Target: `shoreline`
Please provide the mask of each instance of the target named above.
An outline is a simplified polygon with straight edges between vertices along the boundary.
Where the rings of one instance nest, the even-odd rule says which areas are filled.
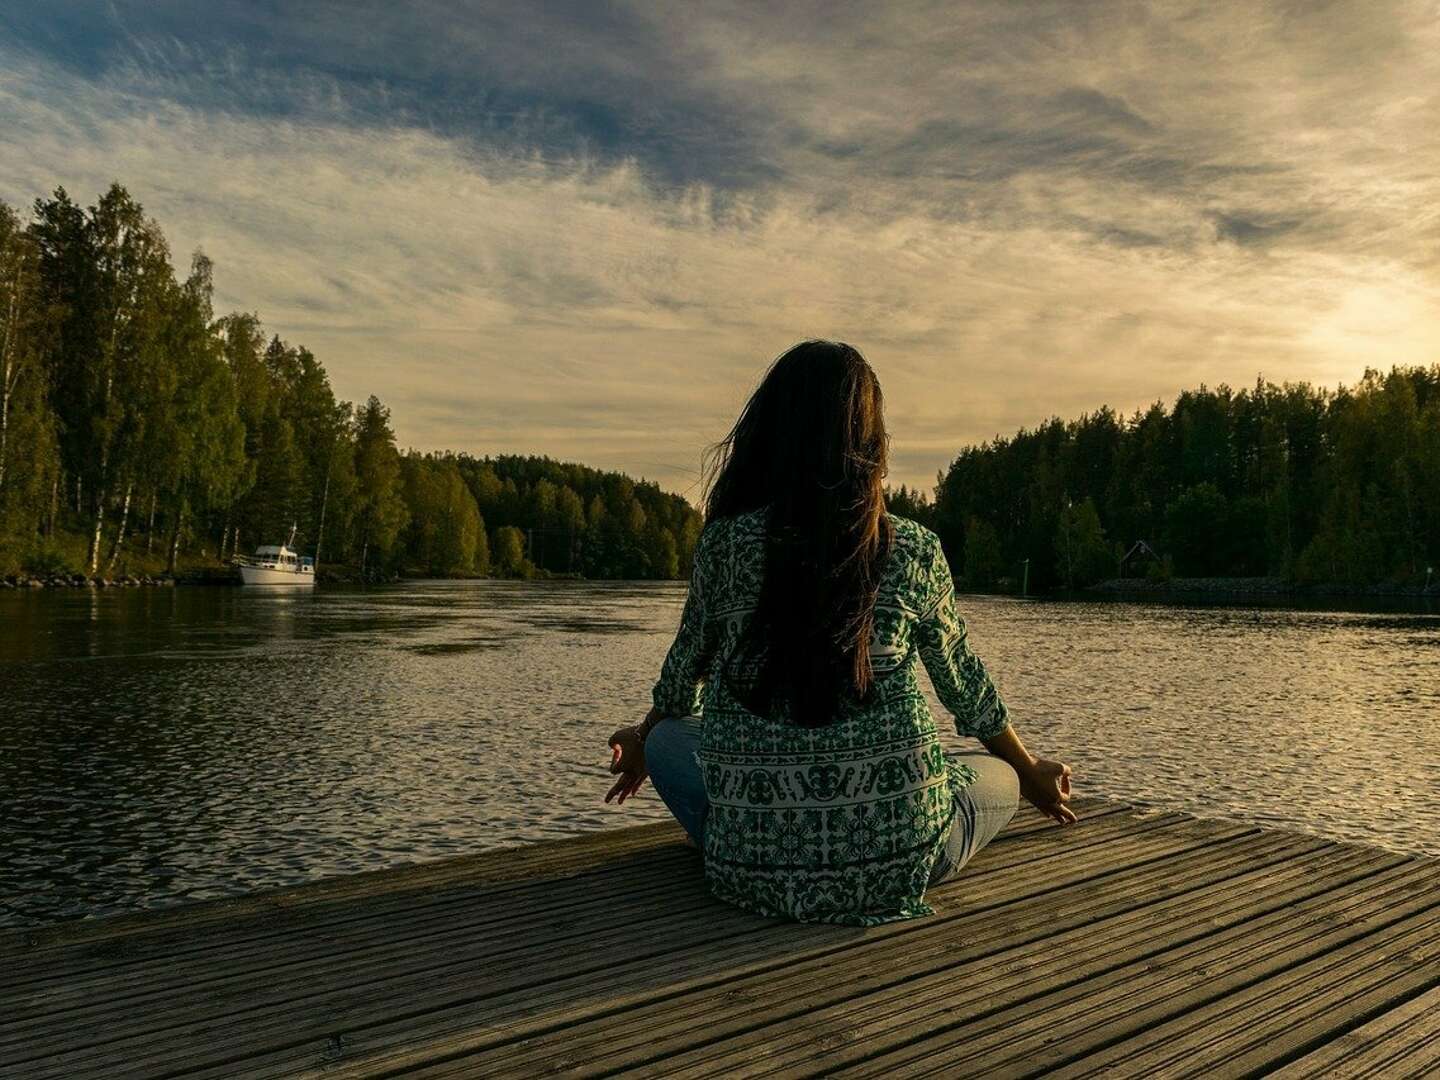
[[[1360,587],[1321,583],[1302,585],[1271,577],[1216,577],[1152,581],[1144,579],[1110,579],[1079,589],[1031,593],[1028,600],[1147,600],[1181,602],[1201,600],[1244,603],[1302,601],[1440,601],[1440,580],[1428,586],[1384,584]],[[0,578],[0,589],[17,590],[41,589],[167,587],[184,586],[238,587],[242,584],[230,568],[201,566],[174,574],[126,574],[110,577],[79,574],[51,574],[13,573]],[[394,573],[364,582],[357,571],[343,570],[320,572],[316,585],[394,584],[403,581],[501,580],[556,580],[592,584],[598,581],[659,580],[655,579],[594,579],[565,576],[525,579],[484,577],[454,578]],[[968,595],[1023,598],[1016,592],[971,590],[960,586],[956,592]]]
[[[227,588],[243,586],[239,575],[228,567],[199,567],[174,574],[127,574],[111,576],[92,576],[81,574],[33,574],[29,572],[11,573],[0,578],[0,590],[67,589],[87,588],[186,587],[202,586]],[[573,582],[589,584],[606,581],[678,582],[683,579],[624,578],[588,578],[560,573],[524,578],[492,575],[455,577],[392,572],[381,576],[370,576],[363,579],[357,570],[343,568],[336,570],[322,569],[317,576],[316,585],[335,586],[383,585],[409,581],[480,581]]]
[[[9,575],[0,580],[0,588],[6,589],[67,588],[121,588],[145,586],[150,587],[174,587],[179,579],[169,575],[122,575],[115,577],[89,577],[81,574],[32,576],[24,573]]]
[[[1306,599],[1440,599],[1440,582],[1424,585],[1379,584],[1368,586],[1354,586],[1326,583],[1304,585],[1273,577],[1215,577],[1211,578],[1176,578],[1165,581],[1151,581],[1143,579],[1109,579],[1075,592],[1079,595],[1128,597],[1247,599],[1276,599],[1283,600]]]

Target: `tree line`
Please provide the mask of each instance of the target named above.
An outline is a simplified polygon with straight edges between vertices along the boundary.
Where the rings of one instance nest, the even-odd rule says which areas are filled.
[[[1329,390],[1302,382],[1275,384],[1258,377],[1253,388],[1186,390],[1168,408],[1160,401],[1125,418],[1106,407],[1067,422],[1055,416],[1037,427],[962,450],[939,479],[933,496],[903,488],[892,495],[891,507],[920,518],[939,532],[957,576],[971,589],[1017,588],[1027,570],[1031,588],[1080,587],[1118,576],[1275,576],[1294,583],[1364,587],[1383,584],[1426,584],[1440,569],[1440,364],[1365,371],[1358,383]]]
[[[86,209],[61,189],[34,204],[29,220],[0,203],[0,569],[108,575],[129,565],[174,571],[180,561],[222,561],[295,532],[301,549],[370,577],[408,570],[445,576],[570,574],[599,578],[687,577],[702,518],[683,498],[619,474],[539,457],[400,453],[386,407],[374,396],[359,407],[336,399],[323,366],[309,350],[266,333],[255,313],[214,314],[211,261],[197,253],[179,278],[159,224],[117,183]],[[1328,390],[1303,382],[1191,390],[1123,418],[1107,406],[1067,422],[1059,418],[961,450],[930,494],[903,487],[886,492],[892,509],[936,528],[961,584],[973,589],[1079,587],[1122,574],[1272,576],[1353,586],[1424,582],[1440,558],[1440,369],[1440,365],[1367,370],[1356,385]]]
[[[29,220],[0,203],[0,572],[23,570],[108,576],[129,566],[175,571],[183,561],[219,561],[289,537],[323,563],[351,564],[364,578],[409,571],[445,576],[574,574],[588,577],[673,578],[687,575],[702,520],[693,506],[651,483],[543,457],[400,453],[386,407],[374,396],[359,407],[336,399],[323,366],[310,350],[267,334],[254,312],[214,313],[211,261],[197,252],[183,278],[176,275],[163,231],[118,183],[87,209],[61,189],[34,204]]]

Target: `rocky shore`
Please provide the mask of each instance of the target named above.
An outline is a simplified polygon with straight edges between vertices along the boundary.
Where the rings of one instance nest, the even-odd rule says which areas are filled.
[[[55,588],[117,588],[151,586],[172,587],[178,585],[232,586],[240,584],[239,576],[233,568],[216,566],[185,569],[176,575],[123,575],[107,577],[60,573],[45,574],[19,573],[0,578],[0,589]],[[387,584],[402,580],[398,574],[367,574],[363,582],[358,570],[342,566],[333,568],[321,567],[317,581],[321,584]]]
[[[40,575],[12,574],[0,580],[0,588],[61,588],[65,587],[84,588],[106,588],[152,586],[174,586],[177,582],[176,578],[166,575],[155,577],[147,575],[124,575],[112,578],[102,577],[90,577],[80,574],[67,575],[63,574]]]

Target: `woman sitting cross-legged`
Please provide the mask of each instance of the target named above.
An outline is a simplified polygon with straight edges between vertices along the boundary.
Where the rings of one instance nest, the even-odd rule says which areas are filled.
[[[1071,823],[1069,766],[1030,755],[1009,723],[1008,712],[980,659],[971,652],[938,536],[918,523],[886,512],[882,487],[888,450],[880,388],[871,367],[852,346],[807,340],[777,359],[711,460],[705,525],[697,542],[689,594],[644,722],[612,735],[612,772],[620,774],[605,801],[633,796],[648,775],[660,797],[703,853],[706,880],[715,896],[755,912],[806,921],[867,925],[930,914],[925,889],[956,874],[1011,818],[1022,795],[1058,823]],[[946,756],[915,669],[918,656],[960,734],[978,737],[987,749]]]

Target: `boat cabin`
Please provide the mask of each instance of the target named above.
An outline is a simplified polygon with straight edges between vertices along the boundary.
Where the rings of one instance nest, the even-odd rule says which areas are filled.
[[[254,568],[302,573],[313,572],[314,558],[301,556],[287,545],[280,545],[262,545],[256,548],[254,556],[250,559],[236,560]]]

